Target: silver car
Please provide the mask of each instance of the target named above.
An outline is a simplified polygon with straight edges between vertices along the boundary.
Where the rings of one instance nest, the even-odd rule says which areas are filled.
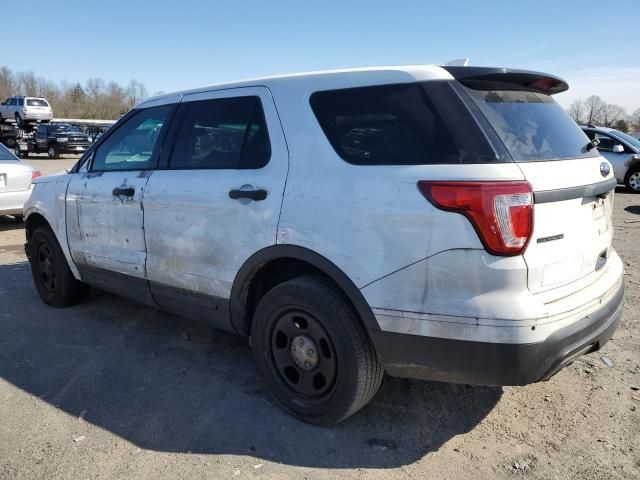
[[[22,126],[25,122],[36,121],[49,122],[53,117],[52,108],[46,99],[38,97],[15,96],[9,98],[0,104],[0,122],[8,120],[14,120],[18,126]]]
[[[630,190],[640,194],[640,140],[618,130],[604,127],[587,126],[582,128],[590,139],[598,141],[597,147],[599,151],[612,165],[614,174],[618,183],[623,184]]]
[[[24,204],[31,194],[32,184],[33,180],[42,174],[33,167],[22,162],[9,151],[4,145],[0,144],[0,215],[12,215],[21,218]]]

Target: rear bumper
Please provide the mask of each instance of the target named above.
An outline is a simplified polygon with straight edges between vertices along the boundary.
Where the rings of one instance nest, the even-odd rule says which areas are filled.
[[[28,200],[31,193],[31,189],[12,192],[6,192],[0,193],[0,215],[23,215],[23,207],[26,201]]]
[[[387,372],[392,376],[458,383],[488,385],[523,385],[548,379],[579,356],[600,349],[612,336],[621,321],[624,295],[624,284],[621,278],[614,294],[598,308],[582,318],[554,332],[543,341],[535,343],[494,343],[431,337],[381,331],[370,331],[371,338]]]

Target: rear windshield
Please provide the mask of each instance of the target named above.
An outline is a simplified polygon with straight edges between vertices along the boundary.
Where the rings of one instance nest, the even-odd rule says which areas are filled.
[[[598,156],[598,152],[595,148],[587,152],[586,145],[590,141],[581,129],[549,95],[530,91],[478,90],[464,87],[498,135],[515,161],[543,161],[590,157]]]
[[[48,107],[48,103],[43,99],[27,99],[26,102],[27,106],[46,107]]]
[[[0,161],[4,161],[8,160],[17,161],[17,159],[4,145],[0,144]]]

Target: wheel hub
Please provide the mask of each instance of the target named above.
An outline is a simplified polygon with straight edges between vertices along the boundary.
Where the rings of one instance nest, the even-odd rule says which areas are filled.
[[[301,369],[306,371],[311,370],[317,366],[318,360],[318,349],[316,344],[313,339],[306,335],[298,335],[292,340],[290,351],[291,356],[295,364]]]

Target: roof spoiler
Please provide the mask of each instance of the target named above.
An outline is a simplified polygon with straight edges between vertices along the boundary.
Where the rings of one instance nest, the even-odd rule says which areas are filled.
[[[446,70],[458,81],[469,88],[480,90],[519,90],[532,91],[552,95],[566,91],[569,87],[566,81],[558,77],[538,72],[532,71],[503,68],[456,66],[450,66],[446,65],[442,67]]]

